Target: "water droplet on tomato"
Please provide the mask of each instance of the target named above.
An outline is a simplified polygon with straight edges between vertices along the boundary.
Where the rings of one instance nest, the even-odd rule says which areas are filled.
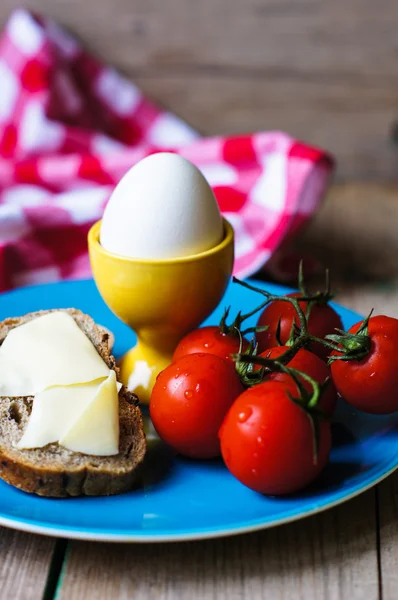
[[[180,375],[180,373],[176,373],[174,377],[176,378],[174,379],[178,379]]]
[[[258,458],[258,453],[253,453],[253,458],[256,459]]]
[[[198,382],[195,387],[195,392],[197,392],[197,394],[200,390],[200,385]]]
[[[262,447],[264,447],[264,441],[262,437],[260,436],[258,436],[257,439],[257,443]]]
[[[251,473],[256,476],[257,474],[257,469],[253,469],[252,468]]]
[[[189,389],[187,389],[186,391],[185,389],[184,395],[186,399],[189,399],[193,397],[193,390]]]
[[[203,345],[204,347],[208,349],[213,347],[214,346],[214,342],[205,342]]]
[[[247,407],[247,408],[241,411],[238,415],[237,419],[239,423],[243,423],[247,421],[249,419],[253,412],[251,408],[249,407]]]

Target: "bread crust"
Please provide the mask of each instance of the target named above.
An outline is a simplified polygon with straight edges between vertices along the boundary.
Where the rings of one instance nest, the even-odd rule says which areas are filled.
[[[44,448],[22,451],[6,445],[0,431],[0,477],[10,484],[24,491],[48,497],[64,497],[86,495],[90,496],[113,495],[129,491],[138,485],[146,449],[146,444],[141,412],[138,406],[138,398],[123,386],[119,393],[119,411],[121,443],[119,456],[113,457],[98,457],[65,451],[78,458],[69,464],[61,465],[61,461],[57,460],[56,453],[59,448],[58,444],[50,444]],[[87,315],[75,309],[65,309],[89,338],[109,368],[115,370],[118,377],[118,370],[108,342],[109,335]],[[4,414],[10,414],[11,407],[17,407],[23,415],[25,422],[31,409],[33,398],[0,398],[0,410]],[[20,318],[10,318],[0,323],[0,345],[11,329],[37,317],[52,311],[42,311],[28,314]],[[40,463],[40,456],[46,449],[50,456],[53,451],[55,459],[52,466],[47,459],[44,465]]]

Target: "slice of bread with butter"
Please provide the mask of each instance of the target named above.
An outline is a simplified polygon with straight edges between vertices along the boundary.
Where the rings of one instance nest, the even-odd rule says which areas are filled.
[[[141,414],[136,397],[117,381],[118,372],[115,361],[110,352],[109,334],[88,316],[74,308],[26,314],[20,318],[6,319],[0,326],[0,478],[25,491],[53,497],[118,494],[132,489],[137,482],[146,447]]]

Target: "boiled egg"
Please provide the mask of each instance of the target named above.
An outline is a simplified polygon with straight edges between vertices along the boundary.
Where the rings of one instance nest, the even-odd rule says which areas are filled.
[[[163,152],[150,155],[132,167],[124,176],[114,190],[105,209],[101,226],[100,241],[104,249],[112,253],[135,259],[153,259],[158,260],[185,257],[211,249],[223,240],[223,221],[215,197],[209,185],[199,169],[187,160],[173,153]]]

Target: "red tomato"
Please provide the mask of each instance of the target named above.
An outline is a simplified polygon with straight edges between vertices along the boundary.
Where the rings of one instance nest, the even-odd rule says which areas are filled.
[[[348,361],[336,360],[331,363],[331,370],[333,379],[338,391],[349,404],[365,412],[373,414],[387,414],[398,411],[398,369],[397,360],[398,338],[398,320],[387,316],[376,316],[370,318],[368,325],[368,334],[370,338],[370,350],[366,357],[359,361],[353,360]],[[350,329],[348,333],[356,333],[363,322],[359,322]],[[332,357],[340,354],[337,352],[333,352]]]
[[[234,401],[244,390],[237,374],[233,363],[214,355],[201,353],[188,355],[171,364],[159,374],[152,392],[150,403],[150,415],[156,431],[163,440],[181,454],[193,458],[211,458],[220,455],[219,429],[226,414]]]
[[[182,339],[175,350],[173,357],[173,362],[188,354],[207,353],[215,355],[232,361],[231,355],[239,352],[240,346],[240,340],[239,335],[228,334],[222,333],[218,326],[206,326],[192,331]],[[242,353],[247,350],[249,343],[244,337],[242,343]]]
[[[288,362],[286,366],[303,372],[322,385],[328,377],[331,377],[330,370],[324,361],[320,359],[317,355],[305,349],[300,349],[294,357]],[[337,401],[337,392],[332,380],[331,380],[322,395],[318,406],[328,415],[332,415],[335,409]],[[260,354],[260,356],[275,359],[281,356],[289,348],[284,346],[278,346]],[[270,379],[280,381],[292,382],[292,378],[288,375],[284,373],[272,373],[266,377],[268,381]],[[308,392],[312,392],[312,387],[310,383],[301,378],[304,385]]]
[[[260,332],[256,335],[258,346],[260,352],[274,347],[278,345],[278,341],[276,335],[279,318],[280,320],[280,338],[282,345],[288,341],[290,334],[293,322],[299,325],[299,320],[297,314],[293,305],[287,301],[277,300],[269,304],[263,311],[258,320],[258,326],[263,326],[268,325],[269,327],[266,331]],[[308,330],[310,334],[319,338],[323,338],[328,334],[335,333],[335,329],[342,329],[343,325],[340,317],[334,309],[328,304],[314,304],[311,309],[308,321]],[[313,344],[311,350],[325,361],[330,353],[328,349],[320,344]],[[300,302],[300,306],[306,314],[306,302]],[[297,292],[288,295],[292,297],[301,295]]]
[[[235,402],[227,414],[220,431],[221,450],[224,461],[229,470],[241,483],[258,492],[269,495],[288,494],[302,489],[318,476],[328,462],[331,445],[331,436],[330,425],[326,420],[319,421],[319,447],[316,461],[314,461],[314,443],[313,432],[310,420],[306,412],[287,396],[291,386],[286,386],[283,382],[269,381],[255,386],[245,391]]]

